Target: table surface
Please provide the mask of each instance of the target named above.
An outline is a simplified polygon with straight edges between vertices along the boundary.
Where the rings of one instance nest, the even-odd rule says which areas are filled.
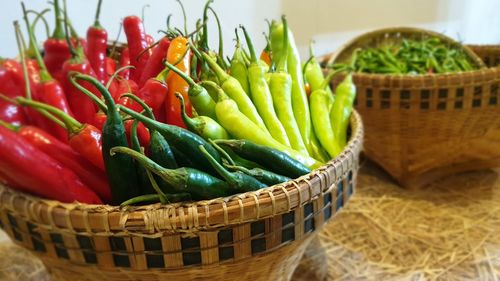
[[[336,280],[500,280],[500,206],[500,169],[464,173],[443,179],[419,190],[406,190],[399,187],[388,177],[386,173],[372,163],[364,162],[360,171],[356,193],[347,206],[319,234],[319,238],[312,243],[293,277],[293,281]],[[48,281],[50,278],[40,261],[26,250],[12,244],[7,236],[0,230],[0,280]]]

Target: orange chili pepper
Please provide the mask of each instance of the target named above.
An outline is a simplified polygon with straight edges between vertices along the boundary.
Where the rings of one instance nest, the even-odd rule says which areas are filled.
[[[168,85],[168,93],[165,102],[165,109],[166,123],[185,128],[184,124],[181,117],[181,107],[179,101],[175,96],[176,91],[181,94],[186,102],[186,111],[189,116],[192,116],[192,110],[188,95],[189,85],[184,79],[174,72],[169,72],[166,78],[166,82]],[[190,75],[190,52],[187,37],[179,36],[171,41],[167,54],[166,61],[174,65],[187,75]]]

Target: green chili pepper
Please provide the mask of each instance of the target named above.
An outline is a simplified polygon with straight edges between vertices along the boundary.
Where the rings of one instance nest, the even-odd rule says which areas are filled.
[[[223,91],[219,91],[219,99],[216,108],[216,112],[219,123],[225,128],[230,135],[238,139],[248,139],[258,144],[267,146],[282,151],[301,162],[304,165],[311,168],[316,168],[322,165],[320,162],[296,151],[287,146],[283,145],[268,135],[243,114],[239,110],[236,102],[228,98]]]
[[[189,193],[194,200],[210,199],[220,197],[225,197],[233,194],[234,190],[225,182],[204,172],[191,168],[165,169],[147,157],[137,152],[126,147],[115,147],[110,150],[113,155],[117,153],[128,155],[136,160],[148,170],[157,175],[164,181],[171,186],[175,188],[178,193]]]
[[[313,133],[307,97],[305,90],[299,53],[297,48],[295,42],[292,32],[288,28],[288,47],[287,66],[288,72],[291,76],[292,80],[292,105],[295,118],[303,140],[310,155],[316,158],[315,153],[314,143]],[[270,34],[271,46],[273,57],[273,63],[277,64],[283,54],[283,49],[282,45],[284,34],[284,25],[273,21]]]
[[[182,95],[178,93],[174,93],[181,103],[181,115],[184,123],[189,130],[199,135],[207,140],[212,139],[228,139],[229,137],[225,129],[221,126],[215,121],[211,118],[207,116],[201,116],[190,118],[186,113],[184,100]]]
[[[128,108],[119,105],[119,109],[134,118],[140,120],[147,128],[157,130],[162,135],[163,135],[171,146],[177,149],[173,150],[174,154],[176,150],[181,152],[191,160],[193,165],[192,167],[205,171],[213,175],[218,176],[217,172],[212,168],[210,164],[203,155],[199,152],[198,145],[203,145],[217,161],[221,161],[220,155],[218,153],[214,148],[201,137],[189,131],[179,127],[162,123],[146,117]]]
[[[203,57],[207,62],[210,67],[215,73],[218,78],[220,85],[225,92],[235,101],[240,111],[267,134],[269,133],[263,121],[249,97],[244,90],[238,81],[234,78],[229,75],[211,58],[205,53],[202,53]]]
[[[188,83],[189,87],[188,94],[191,102],[194,108],[199,115],[207,116],[213,119],[217,118],[216,117],[215,112],[215,102],[208,93],[203,87],[195,83],[195,81],[188,76],[173,65],[165,61],[166,66],[177,74]]]
[[[273,106],[273,102],[270,90],[266,82],[263,69],[259,63],[252,43],[249,35],[244,27],[240,25],[240,27],[243,31],[251,56],[251,62],[248,68],[248,78],[252,95],[252,100],[256,107],[258,112],[264,121],[264,122],[272,137],[283,145],[290,146],[290,142],[283,126],[277,116]]]
[[[269,74],[269,86],[271,93],[274,106],[278,117],[285,130],[291,146],[295,150],[299,151],[305,155],[309,155],[301,135],[293,112],[291,95],[292,91],[292,78],[286,71],[287,66],[288,48],[288,38],[287,33],[285,33],[283,42],[284,50],[277,64],[276,72]],[[286,20],[283,16],[284,27],[287,31],[287,25]]]
[[[117,107],[109,91],[96,79],[90,76],[81,74],[74,75],[74,79],[84,80],[94,85],[104,98],[107,108],[107,117],[102,132],[102,145],[103,157],[108,178],[112,193],[112,203],[118,204],[138,195],[138,178],[133,160],[130,156],[124,155],[120,155],[110,156],[110,149],[115,146],[126,146],[128,145],[123,122],[117,110]]]
[[[309,84],[311,89],[311,93],[318,89],[322,89],[321,87],[323,83],[325,78],[323,74],[323,71],[319,63],[316,59],[313,48],[313,42],[311,42],[309,46],[309,50],[310,60],[306,64],[304,68],[304,75],[306,80]],[[330,87],[326,87],[325,90],[329,93],[329,97],[328,101],[330,106],[334,104],[333,103],[334,97]]]
[[[239,171],[243,172],[244,173],[253,177],[261,182],[270,186],[277,184],[278,184],[292,180],[290,178],[271,172],[260,168],[256,168],[248,169],[242,166],[226,165],[226,167],[232,170]]]
[[[259,181],[251,176],[246,174],[239,171],[235,172],[229,172],[209,154],[203,146],[199,146],[200,150],[207,158],[211,163],[213,168],[217,170],[222,178],[224,178],[231,188],[232,188],[237,192],[244,192],[255,191],[267,187],[267,185]]]
[[[245,56],[241,48],[240,41],[238,34],[237,28],[235,29],[236,37],[236,48],[234,52],[233,56],[231,60],[230,71],[230,75],[236,79],[237,79],[247,95],[251,96],[251,92],[248,79],[248,72],[246,60]]]
[[[330,102],[330,94],[327,92],[328,84],[335,74],[343,70],[339,70],[335,71],[332,71],[324,80],[320,87],[311,93],[310,98],[310,107],[313,126],[315,133],[319,140],[323,148],[325,148],[331,158],[336,157],[340,152],[336,143],[334,132],[334,127],[331,122],[330,117],[330,111],[331,107]]]
[[[248,140],[217,140],[215,143],[230,147],[234,152],[242,157],[258,163],[267,169],[276,173],[292,178],[297,178],[310,172],[311,170],[300,162],[294,159],[285,153],[275,149],[254,143]]]
[[[353,104],[356,97],[356,88],[352,80],[352,75],[348,74],[345,78],[337,87],[335,91],[336,98],[334,104],[330,113],[330,118],[334,131],[335,140],[335,144],[338,146],[337,151],[340,153],[345,146],[347,142],[347,129],[349,124],[351,113],[353,109]]]

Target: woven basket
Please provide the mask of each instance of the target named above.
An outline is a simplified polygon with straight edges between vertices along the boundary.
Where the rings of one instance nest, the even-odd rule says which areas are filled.
[[[500,166],[500,67],[458,73],[427,75],[395,75],[354,73],[353,79],[358,91],[356,107],[363,118],[366,131],[366,155],[385,169],[403,186],[413,188],[421,187],[439,178],[458,172]],[[413,38],[424,37],[435,33],[405,28],[407,29],[389,29],[369,33],[355,39],[336,54],[325,57],[323,61],[337,62],[347,59],[347,53],[358,47],[380,43],[385,38],[401,37],[411,33]],[[484,65],[480,60],[469,48],[465,48],[466,52],[471,54],[478,66]],[[332,82],[334,87],[343,77],[339,77]]]
[[[289,280],[307,246],[317,231],[339,211],[349,199],[355,187],[363,136],[363,129],[359,114],[353,113],[351,120],[352,137],[342,154],[324,166],[296,180],[257,191],[226,198],[191,203],[120,208],[102,205],[66,204],[37,198],[0,186],[0,224],[14,242],[36,253],[53,275],[61,280],[283,280]]]
[[[471,49],[476,55],[480,57],[485,64],[489,67],[496,67],[500,66],[500,45],[468,45],[469,49]]]

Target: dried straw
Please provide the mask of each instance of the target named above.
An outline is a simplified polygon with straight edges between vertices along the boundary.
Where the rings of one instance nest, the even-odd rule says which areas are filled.
[[[343,212],[319,234],[322,248],[311,249],[301,263],[312,266],[320,281],[322,273],[327,274],[326,280],[495,280],[500,280],[500,169],[461,174],[436,182],[423,190],[413,191],[401,189],[395,184],[381,170],[369,164],[364,166],[360,174],[357,193]],[[294,280],[312,280],[302,278],[302,271],[298,271]],[[322,268],[319,261],[329,259],[328,267]]]

